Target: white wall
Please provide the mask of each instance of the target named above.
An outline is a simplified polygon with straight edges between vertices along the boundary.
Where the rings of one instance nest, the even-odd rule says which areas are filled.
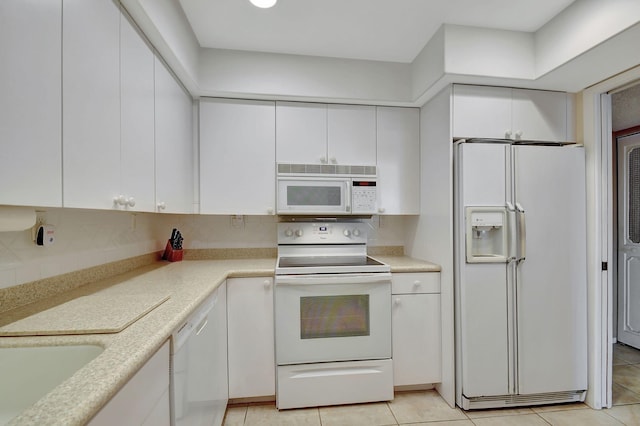
[[[32,239],[31,230],[16,232],[0,232],[0,289],[140,255],[162,251],[174,227],[180,230],[184,238],[184,249],[214,248],[253,248],[276,247],[276,216],[245,216],[242,225],[234,225],[230,216],[154,214],[91,210],[47,208],[44,214],[47,223],[55,226],[55,244],[47,247],[36,246]],[[369,242],[370,246],[403,246],[405,218],[398,216],[376,216],[369,221],[371,226]]]
[[[508,31],[445,24],[425,46],[412,63],[398,63],[302,56],[200,48],[177,1],[167,0],[121,0],[156,48],[195,97],[212,96],[263,99],[280,99],[353,103],[374,103],[386,105],[421,106],[449,83],[490,84],[576,92],[640,63],[640,49],[635,49],[640,31],[633,28],[640,24],[640,3],[636,0],[578,0],[535,33]]]
[[[640,21],[640,3],[636,0],[577,0],[535,33],[535,55],[536,59],[535,74],[541,76],[568,62]],[[628,45],[627,49],[635,49],[633,45]]]
[[[265,98],[319,100],[331,99],[335,102],[375,103],[385,101],[397,101],[399,106],[411,98],[410,64],[342,59],[216,49],[201,49],[199,82],[202,96],[242,97],[260,99]]]
[[[453,170],[451,121],[451,87],[447,87],[421,108],[420,124],[421,128],[420,147],[421,167],[420,216],[408,220],[405,227],[406,239],[405,252],[414,257],[427,260],[441,265],[442,358],[442,381],[437,390],[452,407],[455,403],[454,324],[453,218]]]
[[[456,25],[445,25],[445,72],[449,74],[461,74],[501,78],[531,80],[536,78],[535,70],[534,41],[534,33],[490,29]]]

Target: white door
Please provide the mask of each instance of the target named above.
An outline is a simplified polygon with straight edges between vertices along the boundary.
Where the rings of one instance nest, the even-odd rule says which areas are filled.
[[[567,141],[567,94],[563,92],[556,92],[536,90],[512,89],[512,137],[516,140],[557,141]]]
[[[200,100],[200,214],[233,214],[262,215],[273,214],[276,200],[275,189],[275,102],[225,99],[204,99]]]
[[[511,371],[511,362],[509,358],[508,290],[509,286],[506,263],[465,263],[465,230],[464,206],[506,206],[508,189],[505,170],[508,165],[509,144],[460,144],[458,153],[457,174],[459,189],[457,195],[458,232],[457,237],[458,251],[456,255],[458,266],[456,281],[456,304],[458,366],[457,371],[459,381],[458,392],[469,398],[492,395],[504,395],[510,393]]]
[[[276,154],[276,162],[281,163],[322,164],[327,163],[327,104],[292,102],[278,102],[276,104],[275,114]]]
[[[517,348],[518,394],[528,394],[587,389],[587,315],[585,183],[585,164],[584,149],[574,147],[514,146],[515,201],[524,211],[524,235],[520,234],[520,241],[524,246],[523,261],[519,262],[517,280]]]
[[[379,213],[404,215],[409,214],[419,214],[420,208],[419,188],[420,184],[420,121],[418,108],[388,107],[377,107],[377,141],[378,191]]]
[[[640,349],[640,134],[635,134],[618,139],[618,270],[618,341]]]
[[[364,165],[371,166],[376,165],[376,110],[374,106],[352,105],[329,105],[327,113],[328,164],[353,165]]]
[[[155,163],[156,201],[159,211],[169,213],[192,213],[194,197],[193,152],[193,124],[192,117],[193,111],[192,98],[181,86],[161,60],[156,57],[154,65],[155,109]]]

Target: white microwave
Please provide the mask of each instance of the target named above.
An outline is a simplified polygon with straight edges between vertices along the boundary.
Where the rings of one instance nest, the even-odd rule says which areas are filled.
[[[283,215],[368,215],[375,214],[377,210],[377,183],[375,178],[327,177],[277,177],[277,213]]]

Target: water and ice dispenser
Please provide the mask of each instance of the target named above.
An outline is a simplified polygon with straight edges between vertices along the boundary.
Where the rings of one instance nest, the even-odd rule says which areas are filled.
[[[486,207],[466,207],[465,213],[466,223],[466,263],[506,262],[508,250],[508,240],[507,211],[505,207]]]

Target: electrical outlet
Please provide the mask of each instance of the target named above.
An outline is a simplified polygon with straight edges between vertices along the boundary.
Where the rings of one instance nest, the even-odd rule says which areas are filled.
[[[231,223],[232,227],[237,228],[242,228],[244,225],[244,216],[242,215],[232,215],[231,218]]]
[[[34,225],[32,228],[32,241],[36,241],[37,234],[38,230],[39,227],[46,224],[46,211],[40,211],[36,210],[36,220]]]

